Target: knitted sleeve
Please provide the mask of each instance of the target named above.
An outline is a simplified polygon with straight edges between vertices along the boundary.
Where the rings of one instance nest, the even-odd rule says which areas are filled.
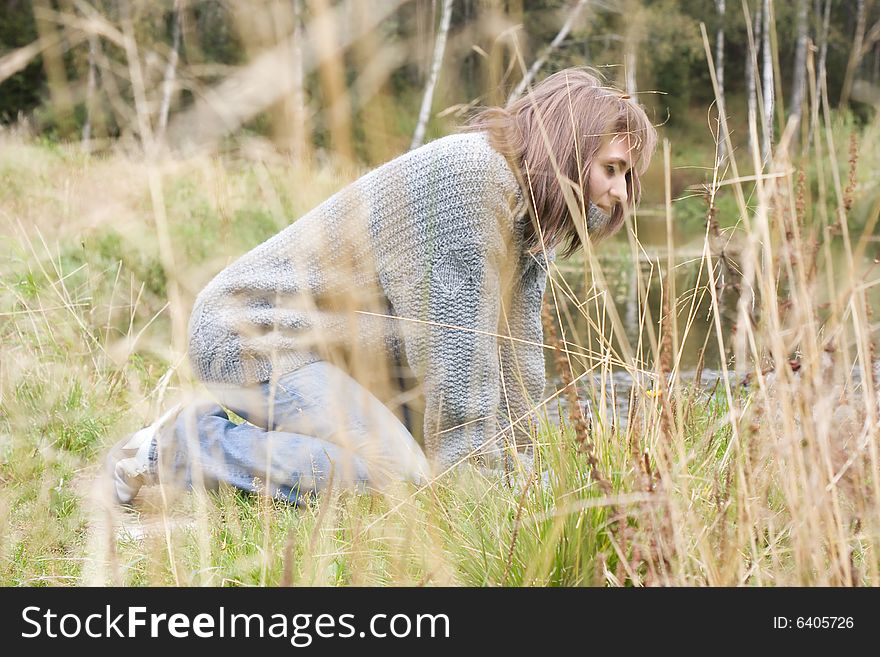
[[[496,332],[499,314],[499,274],[496,260],[487,250],[487,244],[471,244],[443,250],[433,258],[424,289],[428,297],[426,323],[404,338],[408,362],[423,379],[425,404],[425,446],[436,472],[441,473],[478,454],[498,433],[497,416],[500,378]]]
[[[498,415],[504,434],[505,441],[515,440],[515,444],[521,452],[532,444],[537,422],[535,410],[542,400],[546,380],[541,319],[541,306],[547,278],[547,263],[542,253],[536,256],[525,254],[521,278],[514,282],[507,307],[502,309],[499,332],[500,374],[500,389],[501,395]]]

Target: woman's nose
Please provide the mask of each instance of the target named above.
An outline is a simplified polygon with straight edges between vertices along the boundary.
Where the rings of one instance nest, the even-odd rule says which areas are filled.
[[[613,182],[610,191],[611,196],[619,203],[625,204],[627,200],[627,188],[625,176],[617,176]]]

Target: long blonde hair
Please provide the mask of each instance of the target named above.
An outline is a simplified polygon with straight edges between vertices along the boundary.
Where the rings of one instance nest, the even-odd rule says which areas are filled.
[[[633,169],[627,176],[627,193],[631,203],[637,204],[641,195],[640,176],[648,166],[657,140],[656,132],[642,107],[633,99],[619,90],[606,85],[597,74],[586,68],[577,67],[563,70],[549,76],[522,97],[505,107],[485,108],[471,118],[463,129],[467,131],[488,131],[493,148],[506,156],[519,178],[533,218],[525,236],[527,250],[534,253],[542,250],[541,235],[546,248],[553,248],[565,244],[561,255],[570,256],[581,244],[575,220],[584,225],[590,193],[589,174],[591,164],[607,136],[620,135],[628,139],[632,150]],[[623,225],[624,209],[618,206],[603,228],[589,232],[591,241],[597,241],[615,233]],[[569,185],[577,201],[580,217],[573,219],[561,185]]]

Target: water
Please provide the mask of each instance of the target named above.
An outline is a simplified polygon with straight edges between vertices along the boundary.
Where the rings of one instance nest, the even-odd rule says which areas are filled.
[[[614,354],[625,361],[622,336],[612,330],[610,318],[596,297],[596,288],[586,287],[583,262],[574,259],[557,263],[581,310],[569,299],[567,308],[572,321],[565,321],[567,340],[579,350],[593,352],[593,361],[583,357],[575,368],[577,374],[592,365],[598,375],[584,377],[579,386],[580,400],[598,399],[603,385],[609,414],[613,402],[615,413],[622,422],[627,418],[630,393],[635,382],[630,371],[641,370],[639,388],[651,389],[655,376],[653,342],[657,339],[668,260],[666,222],[662,216],[639,217],[639,249],[637,259],[633,257],[626,235],[621,234],[598,247],[597,253],[610,297],[619,316],[629,351],[635,358],[628,366],[614,365],[604,385],[599,376],[601,356],[608,352],[608,342],[601,341],[596,327],[602,327]],[[721,376],[723,358],[719,347],[703,250],[704,226],[692,223],[676,225],[673,237],[674,250],[672,254],[677,310],[676,371],[681,381],[692,382],[701,369],[700,386],[710,390]],[[736,264],[718,265],[724,285],[718,288],[721,333],[728,344],[734,331],[739,293],[732,284],[738,279]],[[877,317],[880,312],[880,286],[870,282],[880,282],[880,271],[873,266],[873,249],[856,266],[866,285],[868,304]],[[843,249],[836,243],[832,252],[835,272],[846,272]],[[820,310],[828,295],[821,292],[828,286],[820,273],[816,302]],[[557,388],[562,384],[548,357],[548,377]],[[834,291],[845,289],[846,278],[842,276]]]
[[[586,377],[579,383],[579,397],[585,415],[595,417],[597,406],[604,400],[604,417],[616,423],[620,429],[625,429],[629,417],[630,401],[633,387],[638,385],[638,390],[651,389],[652,382],[646,377],[637,382],[631,374],[625,371],[615,370],[603,381],[601,376]],[[707,397],[722,380],[723,374],[720,370],[702,369],[698,388]],[[547,416],[551,423],[557,423],[560,414],[568,415],[568,399],[561,394],[557,399],[547,404]],[[682,372],[680,381],[687,386],[693,385],[696,377],[696,371]],[[561,386],[560,380],[551,374],[551,380],[554,385]],[[733,375],[729,375],[733,382]],[[602,395],[604,389],[604,399]]]

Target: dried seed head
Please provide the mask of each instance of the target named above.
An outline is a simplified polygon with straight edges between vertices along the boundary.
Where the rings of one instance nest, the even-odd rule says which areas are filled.
[[[849,212],[853,203],[853,195],[856,185],[856,175],[858,159],[858,139],[854,130],[850,135],[849,154],[849,179],[847,187],[845,191],[843,201],[846,212]]]

